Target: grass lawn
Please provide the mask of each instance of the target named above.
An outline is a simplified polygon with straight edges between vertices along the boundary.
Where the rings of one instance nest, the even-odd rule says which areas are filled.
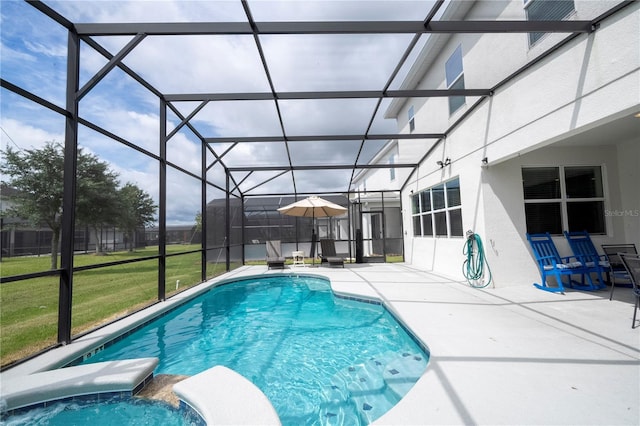
[[[78,272],[74,273],[72,312],[72,336],[119,318],[129,313],[151,304],[157,300],[158,260],[153,259]],[[55,276],[0,284],[0,355],[1,365],[6,365],[55,344],[57,337],[59,278]],[[166,258],[166,293],[167,297],[201,282],[200,270],[201,260],[200,253],[190,253]],[[46,256],[36,257],[5,258],[0,265],[3,277],[48,269],[50,258]],[[91,254],[75,255],[74,267],[157,255],[157,246],[131,252],[112,252],[102,256]],[[224,264],[207,264],[207,278],[226,272]],[[200,248],[196,245],[167,245],[167,253],[176,253]],[[179,287],[175,284],[180,279]],[[235,263],[232,268],[239,266]]]

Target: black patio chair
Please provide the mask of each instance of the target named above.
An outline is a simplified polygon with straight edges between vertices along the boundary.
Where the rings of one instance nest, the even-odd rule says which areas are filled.
[[[620,257],[624,266],[628,273],[632,284],[632,293],[635,299],[634,312],[632,322],[632,329],[635,328],[637,311],[640,309],[640,255],[636,254],[620,253]]]
[[[320,239],[322,253],[321,254],[321,264],[327,264],[330,266],[342,266],[344,269],[344,258],[337,256],[335,246],[335,241],[332,239]]]
[[[626,286],[632,286],[629,276],[620,258],[619,254],[621,253],[638,254],[635,244],[605,244],[601,246],[610,266],[610,278],[608,275],[608,280],[611,286],[610,296],[610,300],[612,300],[612,296],[616,285],[621,283],[618,281],[627,281]]]

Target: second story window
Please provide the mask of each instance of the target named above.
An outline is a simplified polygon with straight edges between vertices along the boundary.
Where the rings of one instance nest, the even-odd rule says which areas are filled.
[[[556,21],[564,19],[575,10],[574,0],[524,0],[525,9],[528,22],[529,21]],[[535,32],[537,33],[529,33],[529,44],[532,45],[537,41],[544,36],[545,33]]]
[[[414,107],[412,106],[410,106],[408,112],[408,118],[409,128],[410,132],[413,132],[415,128],[415,120]]]
[[[395,164],[395,160],[396,156],[395,153],[393,153],[389,155],[388,159],[388,163],[393,166]],[[390,173],[390,181],[394,181],[396,177],[395,174],[395,169],[396,168],[392,167],[389,169]]]
[[[462,56],[461,45],[459,45],[450,57],[445,64],[445,69],[447,89],[465,89]],[[449,102],[449,112],[452,114],[465,104],[465,96],[451,96],[448,98]]]

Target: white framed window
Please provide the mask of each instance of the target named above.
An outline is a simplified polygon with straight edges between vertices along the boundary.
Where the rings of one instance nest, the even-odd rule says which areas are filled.
[[[465,89],[461,45],[459,45],[454,51],[445,64],[445,70],[447,89]],[[465,104],[465,96],[448,96],[450,114],[452,114]]]
[[[562,20],[575,11],[574,0],[523,0],[527,19],[529,21],[541,21]],[[539,32],[535,32],[533,33],[529,33],[529,44],[530,46],[536,43],[539,39],[543,37],[545,33]]]
[[[410,106],[408,110],[408,120],[410,133],[412,133],[415,129],[415,118],[414,107],[412,106]]]
[[[413,235],[427,237],[463,237],[462,212],[459,178],[457,177],[453,179],[412,195],[412,203]]]
[[[392,166],[395,164],[396,155],[397,154],[393,153],[389,155],[388,160],[388,164]],[[396,177],[395,169],[396,168],[392,167],[389,169],[390,177],[390,181],[394,181]]]
[[[573,231],[587,231],[592,234],[606,234],[605,215],[605,199],[601,166],[553,166],[549,167],[522,167],[522,174],[527,233],[548,233],[560,236],[564,230]]]

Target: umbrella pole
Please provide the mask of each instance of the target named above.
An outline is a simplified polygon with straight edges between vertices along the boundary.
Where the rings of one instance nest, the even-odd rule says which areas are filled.
[[[314,255],[312,259],[312,267],[315,267],[315,259],[317,255],[316,251],[317,247],[316,237],[315,232],[315,211],[316,210],[312,209],[312,244],[316,245],[316,247],[313,247],[313,251]]]

